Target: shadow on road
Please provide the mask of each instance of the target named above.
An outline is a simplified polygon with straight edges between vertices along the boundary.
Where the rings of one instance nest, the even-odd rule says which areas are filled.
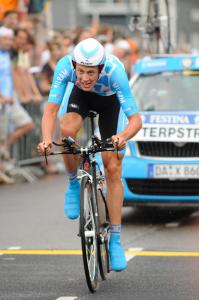
[[[199,214],[199,210],[197,209],[190,209],[192,208],[184,209],[177,209],[171,208],[173,209],[159,208],[152,208],[148,207],[142,208],[124,207],[122,213],[122,223],[128,225],[126,224],[143,225],[148,225],[150,224],[159,225],[167,223],[176,222],[180,221],[185,220],[190,217],[191,214]]]

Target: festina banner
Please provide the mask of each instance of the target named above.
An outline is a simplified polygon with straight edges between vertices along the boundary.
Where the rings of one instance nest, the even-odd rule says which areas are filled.
[[[138,133],[133,139],[138,141],[161,141],[184,142],[199,142],[199,113],[187,113],[183,112],[181,113],[142,113],[142,118],[143,124],[142,129]]]

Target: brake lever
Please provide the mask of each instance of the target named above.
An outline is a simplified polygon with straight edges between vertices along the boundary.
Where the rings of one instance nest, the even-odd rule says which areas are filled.
[[[80,148],[80,144],[79,146],[74,139],[72,137],[68,136],[69,137],[64,137],[62,140],[63,143],[64,141],[64,146],[70,148],[68,149]]]
[[[65,144],[59,144],[55,142],[51,142],[54,144],[52,145],[59,146],[63,146],[64,148]]]
[[[112,138],[107,138],[105,141],[108,143],[113,143],[112,140]]]
[[[48,161],[47,156],[46,149],[45,147],[44,154],[45,158],[46,166],[48,165]]]
[[[115,142],[116,148],[117,158],[119,161],[119,158],[120,160],[119,155],[118,142]]]
[[[101,147],[102,146],[102,142],[95,134],[94,139],[94,141],[98,147]]]

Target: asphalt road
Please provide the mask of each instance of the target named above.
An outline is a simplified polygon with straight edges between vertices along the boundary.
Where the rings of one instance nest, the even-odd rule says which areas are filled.
[[[199,211],[158,211],[154,210],[148,211],[136,210],[129,208],[123,208],[123,223],[122,238],[128,261],[128,268],[124,272],[118,273],[111,272],[106,281],[100,283],[99,289],[94,295],[89,293],[86,285],[80,251],[80,240],[77,236],[79,222],[66,220],[63,213],[63,195],[66,183],[64,176],[55,176],[35,183],[0,187],[0,300],[38,300],[96,299],[171,300],[199,300],[199,294]]]

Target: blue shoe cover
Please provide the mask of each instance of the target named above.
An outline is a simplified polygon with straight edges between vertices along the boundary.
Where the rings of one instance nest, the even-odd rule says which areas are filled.
[[[70,219],[76,219],[79,217],[80,211],[80,185],[78,180],[76,179],[74,180],[69,180],[68,187],[65,193],[65,197],[64,210],[65,215]]]
[[[114,271],[119,272],[125,270],[127,266],[127,263],[124,250],[120,242],[120,235],[111,234],[110,240],[109,243],[109,248],[110,266],[111,270]]]

